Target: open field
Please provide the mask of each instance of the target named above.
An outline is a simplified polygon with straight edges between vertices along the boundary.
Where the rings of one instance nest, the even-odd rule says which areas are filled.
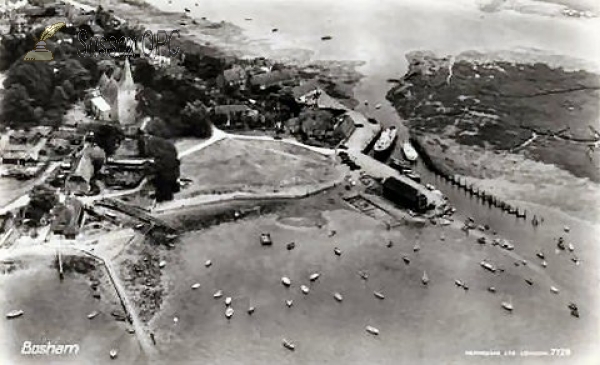
[[[295,186],[308,186],[332,180],[339,176],[330,158],[304,148],[276,141],[261,141],[226,139],[218,142],[194,154],[186,156],[181,161],[181,177],[192,179],[193,183],[174,197],[178,199],[220,191],[272,192],[276,189],[280,190]]]
[[[591,272],[595,265],[592,242],[578,242],[578,254],[587,259],[584,265],[576,266],[570,261],[568,253],[554,254],[552,237],[561,234],[558,228],[545,232],[549,237],[543,247],[531,247],[525,242],[515,242],[516,251],[509,252],[475,242],[477,232],[466,237],[464,232],[448,227],[404,228],[387,231],[381,223],[352,211],[340,210],[313,213],[298,203],[272,214],[185,234],[175,249],[164,253],[167,264],[162,271],[167,293],[159,313],[151,320],[160,353],[172,363],[192,364],[200,357],[213,364],[246,364],[250,352],[255,363],[275,363],[396,364],[400,361],[410,363],[481,363],[481,358],[464,356],[466,350],[485,349],[547,350],[551,347],[571,348],[569,363],[580,363],[589,355],[595,340],[587,336],[596,332],[597,315],[593,312],[595,276]],[[485,258],[505,269],[504,273],[492,274],[480,267],[479,262]],[[234,317],[227,322],[223,300],[227,295],[233,298]],[[270,232],[275,244],[271,247],[262,247],[258,240],[260,232]],[[548,269],[541,269],[534,254],[540,248],[547,254]],[[567,305],[571,300],[579,304],[582,319],[570,316]],[[532,358],[527,363],[565,363],[563,358]],[[280,344],[283,337],[297,344],[295,353],[287,352]],[[510,315],[501,308],[501,301],[511,299],[516,309]],[[367,324],[381,329],[380,337],[373,337],[364,332]],[[425,269],[432,282],[425,288],[420,280]],[[455,278],[464,281],[469,287],[468,292],[454,285]],[[321,272],[321,279],[312,283],[307,279],[312,272]],[[280,281],[283,275],[293,280],[290,288],[285,288]],[[530,265],[515,267],[513,263],[523,256]],[[332,296],[338,290],[344,297],[343,303],[336,302]],[[370,277],[364,282],[358,275],[359,270],[366,270]],[[305,296],[299,290],[301,284],[310,286],[310,293]],[[493,363],[512,363],[515,359],[500,357]],[[384,292],[385,300],[374,298],[373,290]],[[550,285],[560,287],[559,295],[550,293]],[[256,312],[250,317],[246,312],[249,306],[256,306]],[[212,294],[223,289],[223,297],[215,300]],[[343,251],[341,256],[335,256],[332,249],[337,246]],[[286,250],[285,244],[296,242],[295,250]],[[487,292],[488,285],[497,287],[497,294]],[[401,260],[404,254],[412,260],[408,266]],[[284,304],[287,298],[295,301],[290,309]],[[197,291],[190,288],[196,281],[202,285]],[[417,241],[421,248],[415,254],[412,247]],[[213,265],[207,268],[201,263],[210,259]],[[529,287],[524,278],[530,278],[536,283]],[[385,247],[389,239],[395,243],[392,248]]]
[[[0,359],[3,364],[94,364],[110,361],[109,354],[111,348],[119,349],[119,357],[112,363],[125,364],[133,364],[140,359],[139,345],[135,336],[126,332],[127,326],[126,322],[117,322],[111,315],[112,311],[122,309],[114,290],[100,265],[94,268],[79,265],[76,271],[68,271],[65,265],[65,278],[61,283],[54,265],[54,255],[31,255],[12,258],[17,262],[17,268],[9,273],[0,274],[0,292],[5,293],[0,300],[0,308],[2,315],[0,326]],[[37,344],[46,344],[49,340],[54,344],[78,344],[80,348],[78,355],[53,355],[41,356],[21,355],[21,345],[27,340]],[[14,309],[22,309],[25,313],[22,317],[8,321],[3,314]],[[96,278],[99,282],[98,291],[101,295],[100,299],[93,298],[90,286],[90,278]],[[91,320],[86,317],[91,311],[98,311],[99,315]]]

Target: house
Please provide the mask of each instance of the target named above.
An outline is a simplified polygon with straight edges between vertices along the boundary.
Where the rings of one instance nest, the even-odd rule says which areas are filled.
[[[274,87],[280,87],[295,80],[295,73],[289,70],[277,70],[270,72],[261,74],[253,75],[250,79],[250,83],[253,87],[261,90],[265,90]]]
[[[239,88],[244,91],[247,80],[247,74],[243,67],[235,64],[232,68],[225,70],[222,74],[218,76],[216,81],[218,87],[222,89],[227,87]]]
[[[258,111],[251,109],[247,105],[239,104],[237,105],[221,105],[215,106],[213,110],[216,115],[222,115],[226,116],[227,120],[224,127],[230,127],[234,124],[239,124],[240,120],[244,117],[251,118],[258,118],[259,114]]]
[[[85,195],[91,191],[91,183],[94,173],[94,167],[91,158],[88,153],[81,153],[73,165],[71,172],[67,178],[65,183],[65,187],[67,191],[76,195]]]
[[[338,118],[336,123],[334,126],[334,137],[341,141],[345,140],[350,137],[355,130],[356,130],[356,126],[353,119],[346,115],[343,115]]]
[[[111,107],[102,96],[95,96],[90,101],[90,110],[95,119],[100,120],[111,120]]]
[[[53,233],[59,235],[63,235],[67,238],[74,239],[79,232],[84,216],[84,210],[82,204],[77,199],[67,198],[64,204],[58,205],[55,207],[53,212],[54,218],[51,227]]]
[[[427,197],[416,188],[410,184],[390,176],[383,182],[383,194],[385,198],[401,206],[415,211],[422,212],[426,210],[428,205]]]
[[[318,84],[312,81],[309,81],[297,86],[292,89],[292,93],[296,102],[300,104],[315,105],[320,96],[322,91]]]

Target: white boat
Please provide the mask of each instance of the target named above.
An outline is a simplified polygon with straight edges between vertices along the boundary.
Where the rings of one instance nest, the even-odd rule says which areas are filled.
[[[309,278],[311,282],[313,282],[317,280],[320,276],[320,274],[318,273],[314,273],[312,274],[311,274]]]
[[[543,262],[542,260],[541,266],[544,268],[548,267],[547,266],[547,262],[544,260]]]
[[[117,355],[118,355],[118,351],[115,349],[111,349],[109,353],[111,359],[116,359]]]
[[[558,288],[557,288],[553,286],[551,286],[550,289],[552,293],[558,294],[559,292]]]
[[[376,142],[374,148],[374,152],[383,152],[389,150],[393,143],[396,139],[397,135],[397,128],[393,126],[384,130],[379,138]]]
[[[92,319],[96,317],[99,313],[98,311],[94,311],[90,313],[87,316],[87,318],[91,320]]]
[[[159,266],[160,268],[164,268],[166,265],[166,261],[163,260],[159,262]]]
[[[255,311],[255,307],[252,306],[248,308],[248,311],[247,311],[249,315],[252,315]]]
[[[227,319],[229,319],[233,316],[234,312],[233,308],[229,307],[228,307],[225,312],[225,315]]]
[[[289,308],[290,307],[293,305],[293,300],[286,300],[286,304]]]
[[[190,287],[194,290],[198,289],[198,287],[199,289],[201,285],[200,283],[196,283],[194,284]]]
[[[309,292],[309,288],[307,286],[303,285],[302,284],[300,288],[303,294],[308,294]]]
[[[418,157],[418,155],[416,151],[408,141],[403,144],[402,149],[404,155],[407,160],[411,161],[415,161]]]
[[[385,297],[381,292],[375,291],[374,294],[375,297],[382,300],[386,298]]]
[[[509,301],[504,301],[506,302],[502,302],[502,306],[505,310],[510,311],[512,311],[514,308],[511,302]]]
[[[340,256],[341,256],[341,252],[342,253],[340,249],[336,247],[335,249],[334,247],[334,251],[335,255]]]
[[[223,293],[222,290],[219,290],[213,294],[213,297],[217,299],[222,297]]]
[[[461,281],[457,279],[456,281],[455,279],[455,282],[456,286],[461,287],[465,284]]]
[[[335,294],[334,292],[334,297],[338,302],[342,302],[343,301],[343,297],[340,293],[336,292]]]
[[[422,282],[425,286],[426,285],[429,283],[429,279],[425,271],[424,272],[422,278]]]
[[[376,328],[372,326],[368,326],[367,325],[366,330],[369,334],[375,335],[379,335],[379,330]]]
[[[380,109],[382,105],[380,104],[376,104],[375,107],[375,109]]]
[[[415,244],[413,248],[414,252],[418,252],[420,249],[420,248],[419,244]]]
[[[225,305],[228,306],[230,306],[232,302],[232,298],[230,297],[226,297],[225,301]]]
[[[497,271],[496,267],[489,262],[485,260],[482,260],[480,264],[483,268],[488,270],[494,273]]]
[[[282,277],[281,281],[284,286],[289,287],[291,284],[291,280],[287,277],[283,276],[285,277]]]
[[[206,268],[207,267],[210,267],[212,265],[212,261],[211,260],[207,260],[205,263]]]
[[[574,245],[571,243],[569,243],[568,246],[569,251],[572,251],[570,252],[574,251]]]
[[[285,339],[283,339],[282,343],[285,348],[291,351],[294,351],[295,349],[295,344]]]
[[[20,310],[13,310],[7,313],[6,316],[9,319],[11,319],[19,317],[23,315],[24,313],[24,311],[19,309]]]
[[[570,231],[570,227],[568,226],[564,226],[564,230],[565,232],[569,232]]]

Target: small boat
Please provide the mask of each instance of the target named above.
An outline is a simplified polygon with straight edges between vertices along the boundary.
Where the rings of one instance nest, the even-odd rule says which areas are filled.
[[[321,40],[326,41],[326,40],[330,40],[333,38],[330,36],[325,36],[321,37]]]
[[[186,7],[185,9],[184,7],[184,11],[186,12],[190,12],[190,9]]]
[[[274,28],[270,31],[274,32],[278,32],[278,28]]]
[[[363,271],[359,271],[359,273],[358,273],[361,278],[361,279],[366,280],[368,280],[368,273]]]
[[[295,247],[295,242],[291,242],[286,245],[287,250],[293,250]]]
[[[421,280],[424,285],[427,285],[429,282],[430,281],[428,276],[427,275],[425,271],[424,271],[423,275],[421,279]]]
[[[295,344],[285,339],[283,339],[282,344],[284,347],[285,348],[291,351],[294,351],[295,349]]]
[[[497,271],[496,267],[489,262],[485,260],[482,260],[480,264],[483,268],[488,270],[494,273]]]
[[[307,286],[303,285],[302,284],[300,288],[302,292],[302,293],[306,295],[307,294],[309,293],[309,288]]]
[[[179,319],[178,317],[174,317],[173,320],[173,322],[178,323]]]
[[[486,241],[485,237],[482,237],[478,238],[477,242],[480,244],[485,244],[486,242]]]
[[[233,316],[234,312],[233,308],[229,307],[225,310],[225,315],[227,319],[229,319]]]
[[[578,310],[578,309],[577,305],[571,302],[568,306],[569,309],[572,310]]]
[[[335,294],[334,292],[334,297],[338,302],[342,302],[343,301],[343,297],[340,293],[336,292]]]
[[[537,252],[536,254],[539,258],[543,260],[545,257],[545,255],[541,252]]]
[[[409,264],[410,263],[410,259],[408,257],[404,256],[403,257],[403,262],[404,260],[405,264]]]
[[[94,311],[90,313],[87,316],[87,318],[91,320],[92,319],[96,317],[99,313],[98,311]]]
[[[418,155],[416,151],[408,141],[403,144],[402,149],[404,155],[407,160],[411,161],[415,161],[418,157]]]
[[[291,280],[287,277],[283,276],[285,277],[282,277],[281,281],[284,286],[289,287],[291,284]]]
[[[163,260],[159,262],[159,268],[164,268],[166,265],[166,261]]]
[[[418,183],[420,183],[421,182],[421,178],[419,174],[413,172],[409,172],[405,174],[405,176]]]
[[[573,252],[574,250],[574,245],[571,243],[569,243],[568,246],[569,251]]]
[[[558,288],[557,288],[553,286],[551,286],[550,289],[552,293],[558,294],[559,292]]]
[[[20,310],[15,310],[9,311],[6,315],[6,316],[8,319],[12,319],[17,318],[23,315],[24,313],[24,311],[19,309]]]
[[[317,281],[320,276],[320,274],[318,273],[314,273],[310,275],[309,280],[312,282]]]
[[[133,328],[128,328],[127,331],[129,334],[133,334],[135,333],[135,329]]]
[[[463,284],[463,289],[466,291],[470,290],[469,289],[469,287],[465,284]]]
[[[557,244],[558,248],[562,250],[565,250],[564,239],[561,237],[560,237]]]
[[[394,244],[393,241],[389,241],[386,246],[389,248],[393,247]]]
[[[225,305],[228,306],[230,306],[232,302],[232,298],[230,297],[226,297],[225,301]]]
[[[219,290],[213,294],[213,297],[216,299],[220,298],[224,295],[223,294],[222,290]]]
[[[420,249],[420,247],[418,243],[416,244],[415,244],[413,248],[414,252],[418,252]]]
[[[578,258],[576,257],[572,257],[571,260],[577,265],[579,265],[580,262]]]
[[[530,279],[525,279],[526,283],[530,285],[533,285],[533,281]]]
[[[263,233],[260,235],[260,239],[261,245],[266,246],[271,246],[272,244],[272,242],[271,237],[269,233]]]
[[[118,355],[118,351],[115,349],[111,349],[109,353],[110,358],[112,359],[116,359]]]
[[[212,265],[212,261],[211,260],[207,260],[205,263],[206,268],[207,267],[210,267]]]
[[[488,287],[488,291],[492,293],[495,293],[496,292],[496,288],[492,286],[490,287]]]
[[[528,262],[526,261],[528,260],[522,259],[521,262],[522,265],[526,266]]]
[[[200,283],[196,283],[194,284],[190,287],[194,290],[198,289],[198,287],[199,289],[201,285]]]
[[[375,291],[374,294],[375,297],[381,300],[385,299],[385,297],[381,292]]]
[[[380,104],[376,104],[375,107],[375,109],[380,109],[382,105]]]
[[[564,226],[564,231],[568,233],[570,231],[570,227],[568,226]]]
[[[396,139],[397,135],[397,128],[393,126],[388,128],[387,128],[382,132],[380,137],[376,142],[374,148],[374,153],[380,153],[389,150],[393,143]]]
[[[455,280],[455,285],[459,287],[461,287],[465,284],[463,282],[459,280]]]
[[[247,312],[250,316],[251,315],[255,312],[255,307],[252,306],[248,308]]]
[[[293,300],[286,300],[286,304],[289,308],[290,307],[293,305]]]
[[[379,330],[376,328],[371,326],[367,326],[366,329],[366,331],[370,334],[375,335],[379,335]]]
[[[335,249],[334,247],[334,251],[335,255],[340,256],[341,256],[341,252],[342,253],[340,249],[336,247]]]
[[[510,311],[512,311],[514,308],[511,302],[509,301],[504,301],[506,302],[502,302],[502,306],[505,310]]]

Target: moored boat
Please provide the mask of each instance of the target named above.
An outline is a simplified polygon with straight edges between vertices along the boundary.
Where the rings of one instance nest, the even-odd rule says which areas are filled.
[[[87,316],[87,318],[91,320],[92,319],[96,317],[99,313],[98,311],[94,311],[90,313]]]
[[[505,310],[510,311],[512,311],[514,308],[511,302],[507,301],[506,302],[502,302],[502,306]]]
[[[309,288],[307,286],[303,285],[300,286],[302,287],[300,287],[303,294],[308,294],[309,292]]]
[[[318,273],[314,273],[312,274],[311,274],[309,278],[311,282],[313,282],[317,280],[320,276],[320,274]]]
[[[418,157],[418,155],[416,151],[411,144],[408,141],[403,144],[402,149],[404,155],[407,160],[411,161],[415,161]]]
[[[234,312],[233,308],[229,307],[225,310],[225,315],[227,319],[229,319],[233,316]]]
[[[228,306],[230,306],[232,302],[232,298],[230,297],[226,297],[225,301],[225,305]]]
[[[385,299],[385,297],[381,292],[375,291],[374,294],[375,297],[381,300]]]
[[[430,281],[428,276],[426,272],[424,271],[423,275],[421,279],[422,283],[425,285],[427,285],[429,282]]]
[[[325,36],[321,37],[321,40],[325,41],[326,40],[330,40],[333,38],[330,36]]]
[[[393,126],[384,130],[379,138],[376,142],[374,148],[375,153],[379,153],[384,152],[389,150],[393,143],[396,139],[397,135],[397,128]]]
[[[338,302],[342,302],[343,300],[343,298],[341,294],[337,292],[335,294],[334,292],[334,297]]]
[[[286,304],[289,308],[290,307],[293,305],[293,300],[286,300]]]
[[[223,294],[222,290],[219,290],[213,294],[213,297],[216,299],[221,298]]]
[[[367,325],[366,330],[369,334],[375,335],[379,335],[379,330],[376,328],[372,326],[368,326]]]
[[[194,290],[195,290],[199,288],[200,288],[201,284],[199,283],[195,283],[190,287]]]
[[[289,287],[291,284],[291,280],[287,277],[283,276],[285,277],[282,277],[281,281],[284,286]]]
[[[291,351],[294,351],[295,349],[295,344],[285,339],[283,339],[282,344],[284,347],[285,348]]]
[[[115,359],[118,355],[118,351],[115,349],[111,349],[109,353],[111,359]]]
[[[17,318],[23,315],[24,313],[24,311],[19,309],[17,310],[12,310],[7,313],[6,316],[8,319],[12,319]]]

